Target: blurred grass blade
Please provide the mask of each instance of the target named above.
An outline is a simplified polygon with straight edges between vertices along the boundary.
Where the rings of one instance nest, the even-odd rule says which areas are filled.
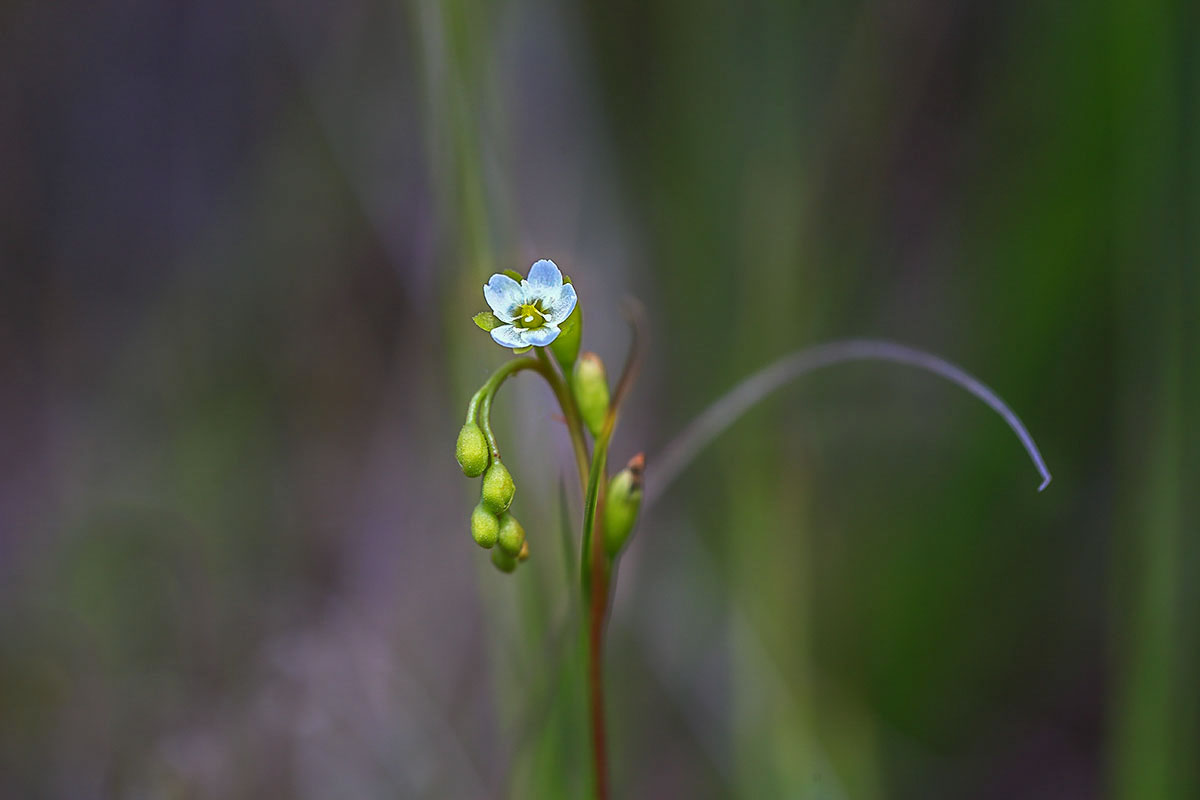
[[[1032,437],[1016,414],[986,385],[954,364],[927,352],[885,340],[843,340],[806,348],[780,359],[744,380],[715,402],[666,447],[660,457],[651,461],[652,476],[647,481],[645,503],[648,508],[691,463],[701,450],[764,398],[794,379],[820,368],[853,361],[874,360],[910,365],[932,372],[961,387],[984,402],[1001,416],[1021,442],[1042,478],[1038,491],[1044,490],[1051,480],[1051,476]]]

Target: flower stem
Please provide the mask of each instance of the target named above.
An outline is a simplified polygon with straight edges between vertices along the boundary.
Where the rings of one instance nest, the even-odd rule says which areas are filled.
[[[522,370],[533,369],[541,370],[541,365],[532,359],[522,358],[507,362],[496,370],[470,400],[467,412],[467,423],[478,418],[478,422],[485,435],[493,459],[500,460],[500,455],[498,445],[490,424],[490,410],[492,399],[502,383],[510,376]]]
[[[617,410],[632,381],[639,358],[639,326],[634,318],[634,339],[630,354],[589,461],[587,443],[579,410],[563,373],[557,369],[543,348],[535,348],[535,358],[522,358],[507,362],[495,371],[471,399],[467,411],[467,423],[476,420],[483,431],[493,458],[499,461],[500,453],[490,423],[491,403],[496,392],[506,379],[518,371],[534,369],[548,382],[560,406],[571,438],[584,495],[584,512],[580,573],[583,599],[588,609],[586,640],[588,655],[588,686],[595,793],[597,800],[606,800],[609,796],[603,673],[603,642],[610,589],[611,563],[603,546],[603,538],[594,531],[599,524],[598,511],[604,490],[604,480],[608,449],[617,420]]]
[[[534,348],[540,367],[540,371],[550,385],[563,412],[565,421],[571,438],[582,488],[586,490],[589,478],[587,445],[583,430],[583,426],[579,411],[573,396],[568,387],[564,375],[557,370],[542,346]]]
[[[640,363],[641,349],[641,307],[630,307],[629,314],[633,335],[628,357],[612,398],[602,428],[596,437],[585,497],[581,555],[581,577],[582,591],[588,612],[587,633],[589,701],[593,768],[596,800],[607,800],[609,794],[605,703],[603,672],[603,649],[613,564],[604,548],[603,538],[597,530],[602,523],[602,498],[606,488],[605,471],[609,446],[617,423],[619,409],[632,384]]]
[[[591,610],[589,617],[588,640],[588,674],[592,753],[596,800],[605,800],[609,797],[603,669],[603,646],[608,590],[608,583],[606,579],[593,582]]]
[[[580,477],[581,487],[586,489],[588,476],[588,460],[587,447],[578,410],[563,378],[556,370],[541,348],[536,348],[537,359],[519,358],[505,363],[497,369],[471,398],[466,415],[466,422],[477,420],[483,431],[493,458],[499,460],[500,454],[497,442],[490,424],[490,410],[493,397],[505,380],[512,375],[524,370],[536,370],[548,383],[562,409],[572,442]]]
[[[608,447],[616,419],[615,413],[609,413],[604,426],[596,440],[584,510],[583,543],[581,549],[581,579],[583,595],[588,612],[587,638],[588,687],[593,768],[596,800],[608,800],[607,746],[603,673],[603,643],[609,593],[609,560],[603,546],[603,538],[596,530],[598,524],[597,513],[604,488],[603,483]]]

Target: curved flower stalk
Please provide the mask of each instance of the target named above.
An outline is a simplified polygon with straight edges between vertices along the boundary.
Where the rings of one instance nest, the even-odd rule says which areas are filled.
[[[887,341],[853,340],[825,344],[785,357],[748,378],[708,408],[669,446],[643,489],[646,461],[640,452],[610,479],[607,473],[609,447],[622,404],[634,381],[641,357],[641,307],[631,306],[628,316],[634,333],[629,356],[611,394],[603,363],[592,353],[580,353],[582,319],[575,287],[551,260],[535,261],[526,277],[510,270],[493,275],[482,289],[490,310],[478,313],[473,320],[499,344],[520,356],[533,349],[533,356],[512,359],[497,369],[471,398],[456,446],[456,457],[465,475],[482,479],[480,502],[469,515],[472,538],[490,552],[493,563],[503,573],[512,573],[530,556],[531,546],[525,530],[512,512],[517,483],[502,461],[499,445],[490,424],[491,405],[502,383],[520,371],[535,371],[547,382],[558,402],[571,439],[584,497],[580,555],[580,597],[586,610],[585,634],[594,795],[601,800],[608,798],[608,781],[603,672],[603,647],[609,600],[620,555],[628,545],[641,509],[655,501],[706,445],[773,390],[814,369],[854,360],[876,360],[907,364],[933,372],[974,394],[1004,418],[1026,449],[1043,479],[1039,492],[1050,482],[1050,475],[1033,440],[1014,412],[988,387],[958,367],[932,354]]]

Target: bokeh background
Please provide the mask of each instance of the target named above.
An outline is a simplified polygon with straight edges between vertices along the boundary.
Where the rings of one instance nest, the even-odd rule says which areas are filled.
[[[906,367],[862,363],[816,373],[765,401],[707,450],[644,516],[619,574],[608,656],[615,794],[619,797],[986,798],[1199,797],[1200,493],[1200,6],[1183,0],[1021,2],[549,2],[545,0],[293,3],[15,0],[0,5],[0,790],[3,798],[578,797],[588,782],[567,520],[578,518],[578,493],[550,394],[527,375],[506,385],[494,412],[535,556],[512,577],[497,573],[467,535],[477,484],[462,478],[451,454],[467,397],[507,355],[469,323],[489,274],[549,256],[574,278],[585,309],[585,343],[617,372],[628,341],[620,302],[638,296],[649,317],[646,364],[615,442],[613,461],[659,452],[709,402],[763,364],[806,345],[852,335],[890,338],[950,357],[994,386],[1027,421],[1057,479],[1046,491],[1003,422],[961,390]]]

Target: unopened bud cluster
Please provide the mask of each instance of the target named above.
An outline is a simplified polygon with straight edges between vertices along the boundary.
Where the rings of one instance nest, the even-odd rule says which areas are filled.
[[[523,526],[509,511],[515,492],[515,485],[510,472],[500,460],[498,454],[493,455],[485,434],[476,421],[470,420],[461,428],[456,446],[456,457],[465,475],[469,477],[482,477],[480,500],[471,513],[470,526],[472,537],[477,544],[492,551],[492,562],[501,571],[511,573],[519,562],[528,558],[528,549]]]

